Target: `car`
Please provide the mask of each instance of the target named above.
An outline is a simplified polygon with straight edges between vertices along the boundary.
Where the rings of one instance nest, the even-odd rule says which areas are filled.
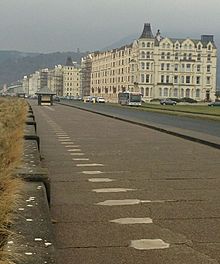
[[[163,105],[176,105],[177,103],[177,102],[169,98],[164,99],[160,100],[160,104]]]
[[[102,97],[97,97],[96,100],[97,103],[105,103],[105,99]]]
[[[212,102],[207,105],[209,106],[213,106],[211,107],[215,106],[219,106],[220,108],[220,101],[215,101],[217,102]]]
[[[54,101],[59,102],[60,102],[60,100],[59,96],[55,96],[53,99]]]

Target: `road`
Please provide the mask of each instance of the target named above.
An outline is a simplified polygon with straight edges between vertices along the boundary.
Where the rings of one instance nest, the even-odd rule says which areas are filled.
[[[41,139],[41,152],[44,158],[43,165],[48,168],[52,183],[51,188],[51,216],[54,221],[54,230],[57,246],[57,263],[62,264],[78,263],[83,264],[210,264],[220,263],[220,184],[219,171],[220,167],[219,150],[143,127],[73,108],[60,105],[49,107],[38,106],[32,101],[34,113],[36,117],[38,128],[38,134]]]
[[[164,125],[169,127],[193,131],[197,132],[216,137],[220,138],[220,122],[216,121],[201,119],[197,119],[188,117],[178,116],[179,115],[173,116],[174,115],[155,113],[157,112],[145,111],[136,109],[119,107],[106,104],[96,104],[79,102],[71,100],[63,100],[60,102],[66,104],[73,105],[87,109],[113,115],[124,118],[128,118],[132,120],[139,121],[143,123],[147,123],[154,124],[158,126]]]

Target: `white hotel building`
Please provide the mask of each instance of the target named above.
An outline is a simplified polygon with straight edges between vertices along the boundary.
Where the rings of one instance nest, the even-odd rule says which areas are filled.
[[[138,91],[142,93],[145,100],[150,100],[154,98],[164,98],[169,97],[176,98],[189,97],[201,101],[215,100],[216,83],[217,50],[214,41],[213,35],[202,35],[200,39],[174,39],[165,37],[161,37],[159,30],[155,36],[152,33],[150,24],[145,24],[141,36],[131,44],[120,48],[108,51],[91,53],[89,57],[92,65],[91,68],[90,94],[96,96],[103,96],[106,100],[113,101],[117,101],[117,96],[120,91]]]

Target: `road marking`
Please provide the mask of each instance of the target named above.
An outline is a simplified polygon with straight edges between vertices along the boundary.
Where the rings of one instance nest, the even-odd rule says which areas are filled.
[[[58,136],[59,139],[70,139],[70,137],[66,136]]]
[[[60,142],[60,143],[65,145],[66,144],[75,144],[73,142],[69,141],[65,142]]]
[[[74,147],[74,143],[71,144],[73,145],[67,145],[64,147],[69,148],[70,148]]]
[[[107,200],[103,202],[97,203],[99,205],[113,206],[128,205],[135,205],[143,203],[162,203],[169,202],[173,202],[176,200],[147,200],[131,199],[125,199],[123,200]]]
[[[153,222],[154,221],[150,218],[119,218],[121,219],[110,220],[111,223],[124,224],[152,224]]]
[[[82,171],[83,174],[93,175],[97,174],[101,174],[104,172],[98,171]]]
[[[98,193],[114,193],[123,192],[134,191],[137,189],[133,189],[119,188],[104,188],[100,189],[94,189],[91,191]]]
[[[90,159],[88,158],[73,158],[74,161],[88,161]]]
[[[110,182],[115,181],[113,179],[105,178],[92,178],[87,180],[90,182],[98,183],[102,182],[100,183],[105,182]]]
[[[46,108],[51,111],[55,111],[56,110],[47,106],[43,106]]]
[[[77,167],[94,167],[99,166],[103,167],[105,165],[101,164],[92,163],[90,164],[76,164]]]
[[[70,155],[75,156],[82,156],[86,154],[82,153],[70,153]]]
[[[80,149],[72,149],[67,151],[74,152],[78,152],[82,150]],[[70,154],[71,154],[71,153],[70,152]]]
[[[159,239],[141,239],[139,240],[132,240],[130,246],[138,250],[145,250],[162,249],[166,249],[170,247],[170,245],[169,244],[164,242],[163,240]]]
[[[61,142],[69,142],[70,140],[70,138],[59,138],[57,139]]]
[[[76,150],[74,149],[68,149],[67,151],[71,152]],[[78,145],[74,145],[71,147],[80,147]]]

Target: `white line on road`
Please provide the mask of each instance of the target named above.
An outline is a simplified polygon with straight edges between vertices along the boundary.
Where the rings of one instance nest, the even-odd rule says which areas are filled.
[[[104,172],[98,171],[82,171],[83,174],[94,175],[98,174],[102,174]]]
[[[91,191],[98,193],[114,193],[125,192],[132,191],[136,191],[136,189],[132,189],[120,188],[103,188],[101,189],[94,189]]]
[[[118,218],[120,219],[110,220],[111,223],[124,224],[149,224],[153,223],[153,220],[150,218]]]
[[[113,182],[114,180],[113,179],[105,178],[92,178],[87,180],[90,182],[97,183],[109,182]]]
[[[169,244],[164,242],[163,240],[159,239],[141,239],[139,240],[135,240],[131,241],[130,247],[132,247],[138,250],[146,250],[161,249],[165,249],[169,248],[170,245]]]
[[[135,205],[143,203],[162,203],[169,202],[173,202],[176,200],[147,200],[131,199],[126,199],[122,200],[107,200],[96,204],[101,205],[111,206],[128,205]]]
[[[82,153],[70,153],[70,155],[75,156],[82,156],[86,154]]]
[[[73,158],[74,161],[88,161],[90,159],[88,158]]]
[[[77,167],[96,167],[101,166],[102,167],[105,165],[101,164],[92,163],[90,164],[76,164]]]

